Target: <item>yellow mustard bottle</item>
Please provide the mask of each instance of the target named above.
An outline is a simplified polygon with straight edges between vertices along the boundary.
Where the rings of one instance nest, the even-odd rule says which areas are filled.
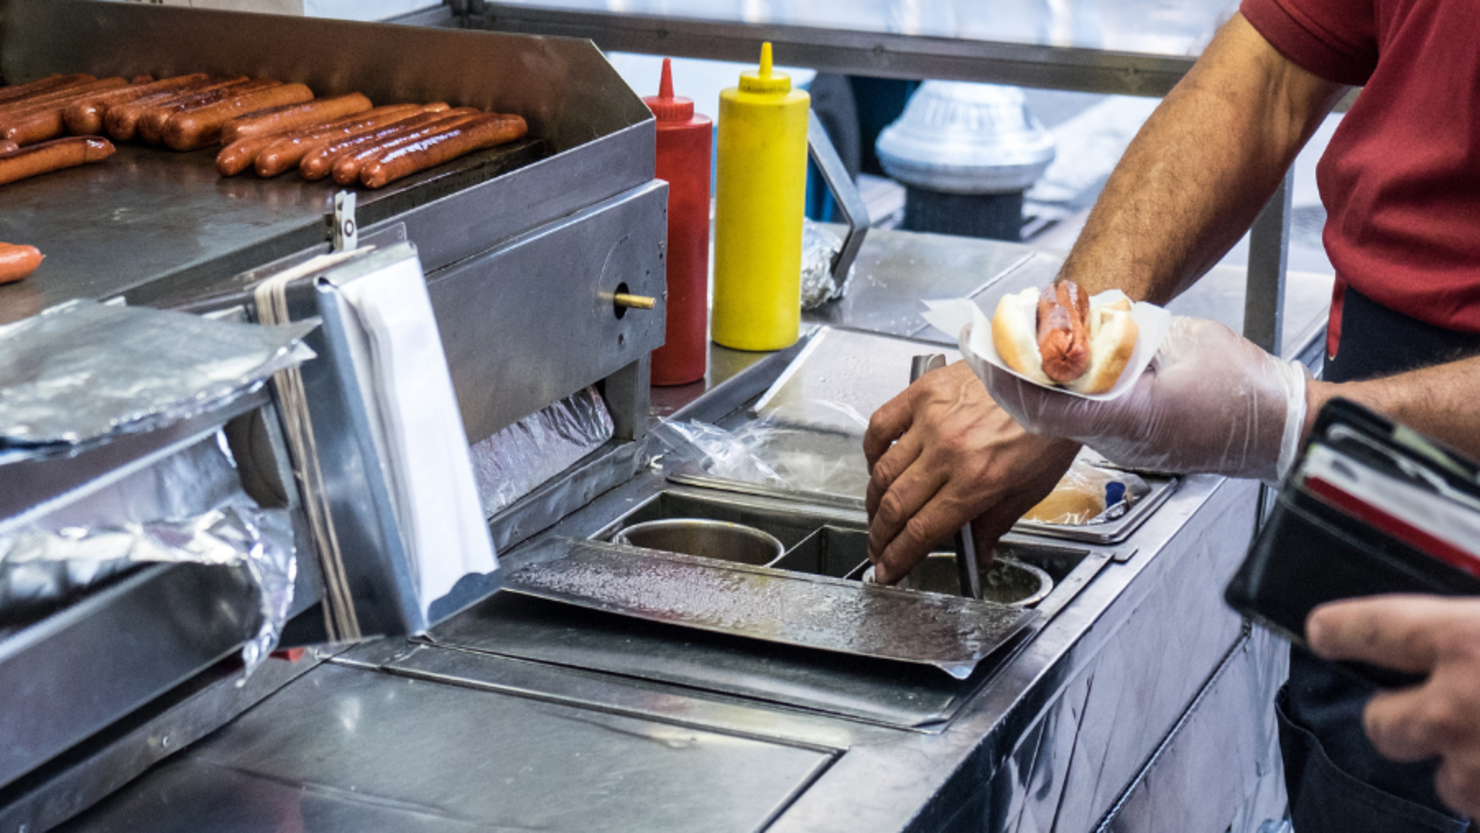
[[[794,344],[799,336],[802,227],[805,196],[809,94],[793,90],[788,75],[773,71],[771,43],[762,46],[759,70],[742,73],[738,87],[721,92],[717,144],[712,340],[723,346],[748,351],[774,351]]]

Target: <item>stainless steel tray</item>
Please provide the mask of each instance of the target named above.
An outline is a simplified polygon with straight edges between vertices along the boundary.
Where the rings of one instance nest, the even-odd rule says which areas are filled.
[[[1181,482],[1177,476],[1141,475],[1151,491],[1121,517],[1107,522],[1077,525],[1048,524],[1019,520],[1012,528],[1012,532],[1092,544],[1116,544],[1124,541],[1171,496]],[[680,470],[668,474],[667,479],[674,484],[698,487],[734,493],[808,502],[859,511],[865,510],[865,500],[854,496],[815,492],[793,491],[735,480],[714,477],[694,471]]]
[[[1036,612],[960,597],[911,592],[822,576],[798,574],[597,542],[555,540],[515,562],[505,562],[504,588],[520,593],[632,617],[829,652],[933,666],[958,679],[968,678],[981,660],[1006,646],[1040,616]]]
[[[1170,497],[1182,481],[1178,476],[1141,474],[1151,491],[1122,516],[1113,520],[1098,523],[1075,525],[1048,524],[1022,520],[1014,524],[1012,531],[1078,542],[1098,544],[1113,544],[1123,542],[1153,513]]]

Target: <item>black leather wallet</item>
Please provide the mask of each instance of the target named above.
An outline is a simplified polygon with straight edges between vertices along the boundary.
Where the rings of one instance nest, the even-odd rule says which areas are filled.
[[[1457,595],[1480,594],[1480,468],[1462,456],[1348,400],[1333,400],[1320,411],[1311,437],[1283,483],[1271,513],[1225,592],[1225,601],[1242,614],[1305,648],[1304,623],[1313,608],[1333,600],[1389,593]],[[1419,681],[1410,676],[1353,663],[1340,665],[1382,686],[1407,685]]]

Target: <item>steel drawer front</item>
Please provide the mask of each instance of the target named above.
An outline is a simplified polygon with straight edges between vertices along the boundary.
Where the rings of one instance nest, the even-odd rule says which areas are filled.
[[[554,402],[635,362],[663,343],[664,305],[652,310],[624,310],[620,317],[611,297],[624,284],[628,293],[662,298],[666,273],[661,242],[666,239],[666,184],[654,182],[547,226],[508,245],[429,276],[429,289],[469,441],[476,442],[528,415],[531,406]],[[492,361],[489,357],[519,357]]]

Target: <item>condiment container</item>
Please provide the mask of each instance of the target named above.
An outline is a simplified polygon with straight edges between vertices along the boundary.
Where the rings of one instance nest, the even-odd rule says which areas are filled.
[[[711,161],[713,141],[713,121],[695,113],[693,100],[674,96],[670,59],[664,58],[659,96],[643,98],[657,118],[657,153],[656,176],[669,183],[667,264],[666,269],[666,343],[653,353],[651,382],[655,385],[682,385],[704,378],[707,361],[708,295]]]
[[[771,43],[763,44],[759,70],[742,73],[738,87],[722,91],[719,117],[716,188],[713,340],[720,345],[740,350],[767,351],[785,348],[798,340],[800,317],[800,272],[810,96],[792,89],[789,76],[773,71]]]

